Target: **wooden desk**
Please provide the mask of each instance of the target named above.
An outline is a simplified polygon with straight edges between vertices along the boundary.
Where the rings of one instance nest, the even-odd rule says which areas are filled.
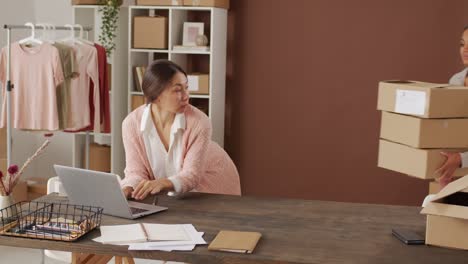
[[[393,227],[405,227],[423,231],[425,227],[425,217],[419,214],[420,208],[414,207],[356,204],[331,202],[275,199],[199,194],[193,194],[188,198],[180,200],[168,197],[159,198],[159,204],[170,207],[168,211],[142,218],[138,221],[177,224],[192,223],[200,231],[205,232],[205,239],[209,244],[220,229],[226,229],[262,232],[263,236],[252,255],[208,251],[206,246],[198,246],[191,252],[128,251],[126,246],[103,245],[90,240],[99,235],[99,231],[94,231],[77,242],[70,243],[18,238],[0,236],[0,245],[57,250],[107,255],[130,256],[137,258],[168,260],[192,263],[338,263],[422,263],[426,264],[437,263],[468,263],[468,252],[427,246],[406,246],[390,235]],[[113,217],[105,216],[102,225],[131,223],[132,221]],[[48,195],[47,199],[58,199]]]

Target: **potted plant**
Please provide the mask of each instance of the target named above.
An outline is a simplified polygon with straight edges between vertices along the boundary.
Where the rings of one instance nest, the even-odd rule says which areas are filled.
[[[108,57],[111,57],[112,52],[114,51],[116,46],[114,40],[116,33],[119,14],[120,9],[120,5],[122,5],[122,0],[98,0],[98,3],[103,7],[99,7],[99,11],[102,15],[101,33],[99,37],[99,42],[103,45],[107,52]]]

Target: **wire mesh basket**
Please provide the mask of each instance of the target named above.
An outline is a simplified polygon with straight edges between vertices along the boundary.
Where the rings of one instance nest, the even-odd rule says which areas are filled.
[[[64,241],[74,241],[100,225],[102,216],[103,208],[90,206],[76,205],[61,203],[38,202],[34,201],[32,202],[20,202],[0,210],[0,235],[12,236],[51,240]]]

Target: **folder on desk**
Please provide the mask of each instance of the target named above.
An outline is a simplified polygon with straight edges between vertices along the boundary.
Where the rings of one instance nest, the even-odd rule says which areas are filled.
[[[225,251],[229,252],[242,253],[252,253],[258,242],[261,237],[261,234],[257,232],[247,232],[231,231],[221,230],[215,238],[210,244],[208,248],[210,250]]]

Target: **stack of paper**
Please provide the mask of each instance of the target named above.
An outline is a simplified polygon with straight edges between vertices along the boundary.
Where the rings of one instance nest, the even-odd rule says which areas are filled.
[[[197,231],[194,226],[190,224],[178,225],[152,224],[148,224],[143,224],[118,225],[114,226],[101,226],[101,237],[94,239],[94,241],[107,244],[125,245],[129,245],[129,250],[154,250],[171,251],[175,250],[186,251],[190,251],[194,249],[196,245],[202,244],[206,244],[206,241],[202,238],[204,233]]]

